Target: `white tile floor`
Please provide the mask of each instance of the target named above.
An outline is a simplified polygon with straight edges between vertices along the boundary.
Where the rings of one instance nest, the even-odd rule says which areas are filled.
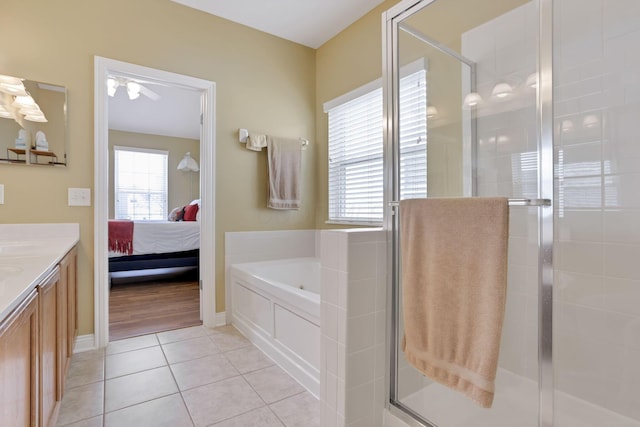
[[[212,426],[221,427],[320,426],[320,406],[318,400],[295,381],[248,341],[234,328],[229,326],[212,329],[199,326],[111,342],[106,349],[74,354],[67,377],[66,389],[58,420],[58,426],[89,427],[121,427],[134,426],[199,427]]]

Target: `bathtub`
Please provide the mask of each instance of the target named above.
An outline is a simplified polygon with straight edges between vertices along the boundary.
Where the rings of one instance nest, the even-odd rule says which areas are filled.
[[[255,345],[263,351],[281,367],[318,398],[320,393],[320,264],[317,258],[293,258],[281,260],[234,264],[230,265],[230,280],[232,296],[232,323]]]

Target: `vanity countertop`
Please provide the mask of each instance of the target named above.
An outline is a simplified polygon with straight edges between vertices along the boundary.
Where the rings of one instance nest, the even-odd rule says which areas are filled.
[[[79,241],[79,223],[64,224],[0,224],[0,321],[6,318],[19,304],[55,267],[62,259]]]

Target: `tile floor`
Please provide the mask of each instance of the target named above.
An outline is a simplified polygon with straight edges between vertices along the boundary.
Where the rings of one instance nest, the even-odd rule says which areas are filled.
[[[320,426],[320,406],[318,400],[282,370],[231,326],[212,329],[197,326],[188,328],[137,337],[113,342],[105,349],[74,354],[67,376],[65,395],[61,405],[57,426],[90,427],[164,426],[171,427],[221,427]]]

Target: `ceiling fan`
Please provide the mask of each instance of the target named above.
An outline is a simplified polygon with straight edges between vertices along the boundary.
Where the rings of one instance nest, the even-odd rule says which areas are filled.
[[[107,91],[109,96],[111,97],[115,96],[116,92],[119,87],[124,87],[130,100],[138,99],[141,94],[154,101],[160,100],[160,95],[139,82],[122,76],[109,76],[107,80]]]

